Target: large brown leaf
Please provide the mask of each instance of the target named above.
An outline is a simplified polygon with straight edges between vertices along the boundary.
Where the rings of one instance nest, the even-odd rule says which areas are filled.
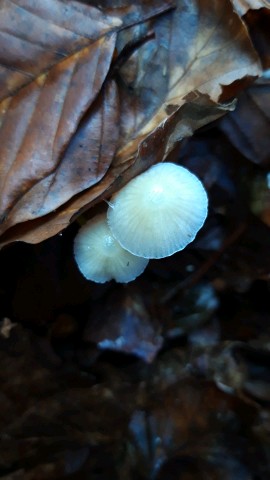
[[[175,112],[141,143],[135,158],[131,158],[123,163],[112,165],[103,179],[91,188],[73,198],[56,211],[37,219],[19,224],[9,230],[2,237],[1,246],[17,240],[33,243],[37,243],[58,233],[65,228],[82,213],[91,206],[109,197],[131,179],[156,162],[163,161],[180,140],[192,135],[195,130],[213,121],[234,108],[234,104],[226,105],[217,105],[206,96],[197,94],[198,95],[190,95],[190,99]],[[18,203],[18,215],[21,207]]]
[[[0,181],[1,197],[0,204],[1,218],[5,218],[10,210],[35,183],[53,173],[55,177],[48,179],[59,184],[59,177],[68,175],[72,176],[72,183],[75,187],[71,194],[75,194],[81,167],[79,161],[75,161],[70,150],[63,154],[83,115],[95,99],[102,86],[109,69],[115,45],[116,35],[103,35],[114,27],[121,24],[120,20],[103,16],[98,10],[71,2],[67,6],[61,2],[50,0],[41,4],[30,0],[20,0],[16,3],[7,1],[3,3],[1,12],[2,54],[1,64],[6,65],[1,80],[2,92],[10,91],[15,94],[4,99],[1,105],[0,153],[1,161]],[[82,125],[79,133],[81,148],[90,158],[92,153],[95,158],[88,176],[88,186],[100,179],[107,169],[114,151],[113,141],[107,158],[97,153],[100,143],[100,129],[98,124],[96,138],[91,138],[85,143],[85,126]],[[39,204],[43,202],[47,192],[43,192],[43,197],[37,194],[35,201],[24,205],[23,221],[28,219],[27,209],[34,217]],[[97,115],[103,115],[95,107],[91,119],[92,124],[98,123]],[[15,83],[13,72],[20,69]],[[23,87],[14,93],[13,88]],[[35,78],[30,83],[28,78]],[[23,68],[24,77],[20,74]],[[65,167],[69,160],[69,168]],[[111,119],[109,114],[106,120]]]
[[[125,157],[135,151],[140,141],[151,132],[175,110],[185,102],[184,98],[189,91],[197,90],[208,95],[212,100],[217,102],[223,93],[225,87],[247,76],[255,76],[261,73],[258,58],[253,48],[244,25],[232,8],[230,2],[215,0],[180,0],[176,10],[160,17],[153,23],[152,27],[155,37],[137,50],[120,71],[121,86],[120,95],[122,108],[121,117],[121,136],[124,140],[123,150],[119,154],[120,158]]]
[[[97,9],[74,2],[67,3],[57,0],[49,0],[39,3],[29,0],[20,0],[13,2],[6,0],[1,7],[0,39],[2,48],[0,60],[3,67],[0,85],[3,96],[7,95],[0,105],[1,118],[0,141],[0,187],[1,191],[0,216],[3,231],[12,224],[40,216],[53,210],[74,195],[96,183],[105,173],[113,158],[118,138],[118,116],[117,93],[113,83],[104,88],[103,96],[96,100],[110,67],[115,47],[116,36],[113,30],[122,25],[122,21],[114,16],[106,15]],[[160,4],[151,13],[160,12]],[[145,11],[149,16],[149,6]],[[135,20],[131,14],[129,21]],[[163,9],[168,8],[165,1]]]
[[[0,84],[0,98],[2,99],[14,93],[20,87],[30,82],[43,72],[47,72],[54,65],[76,52],[93,43],[108,32],[117,27],[121,26],[122,22],[119,18],[102,13],[96,8],[86,6],[75,1],[63,2],[59,0],[45,0],[41,2],[34,0],[2,0],[0,12],[0,41],[1,45],[0,58],[1,69]]]
[[[6,238],[37,242],[61,230],[83,209],[102,198],[107,198],[113,189],[117,189],[130,178],[157,161],[163,161],[179,140],[190,135],[198,128],[225,113],[226,109],[213,103],[227,96],[223,89],[238,80],[255,77],[260,73],[259,62],[244,25],[232,8],[230,1],[190,0],[179,0],[178,8],[154,18],[162,10],[159,4],[152,12],[147,1],[147,11],[138,18],[131,15],[132,25],[136,19],[142,23],[118,34],[113,31],[120,21],[109,15],[106,33],[103,24],[98,35],[96,26],[89,43],[52,66],[33,81],[29,83],[12,98],[4,99],[2,106],[3,125],[1,143],[3,164],[1,170],[3,185],[2,189],[1,234],[14,225],[19,224]],[[186,95],[195,90],[208,96],[208,101],[196,103],[200,111],[193,117],[194,100],[183,112],[180,108],[186,104]],[[119,52],[122,66],[117,66],[117,57],[112,71],[117,83],[110,78],[104,83],[109,70],[114,52]],[[35,9],[35,1],[19,0],[30,7]],[[55,26],[46,13],[49,33]],[[62,2],[50,0],[48,4],[63,6]],[[82,5],[70,2],[71,8],[80,9]],[[133,44],[134,53],[130,55],[127,47]],[[72,19],[70,14],[68,28],[72,29]],[[117,105],[120,95],[120,111]],[[34,220],[44,215],[42,220]],[[143,24],[147,17],[150,21]],[[17,129],[11,128],[16,123]]]
[[[0,136],[1,177],[0,184],[1,192],[0,211],[5,217],[14,204],[19,201],[29,188],[41,179],[47,178],[47,191],[50,180],[59,183],[59,177],[66,175],[66,165],[69,161],[69,174],[72,178],[73,189],[72,194],[76,193],[76,183],[80,183],[77,178],[81,173],[77,153],[77,163],[73,157],[72,146],[65,151],[67,145],[87,107],[92,103],[101,87],[108,70],[114,48],[115,36],[103,38],[76,54],[52,68],[49,73],[43,75],[20,90],[17,95],[4,101],[6,104]],[[88,126],[91,131],[96,127],[97,131],[96,136],[88,138],[85,144],[85,124],[81,125],[78,135],[84,155],[83,163],[88,163],[86,157],[95,159],[91,163],[91,170],[88,176],[88,186],[100,179],[106,170],[116,147],[112,144],[108,157],[104,158],[98,154],[101,131],[100,124]],[[38,204],[44,202],[46,195],[45,190],[30,203],[38,211]],[[102,114],[102,107],[93,109],[91,123],[99,122],[95,117]],[[25,210],[23,220],[27,220],[27,214]],[[110,111],[106,121],[110,121]],[[53,171],[53,179],[48,177]],[[32,210],[32,216],[38,216]],[[67,181],[62,178],[62,185]]]

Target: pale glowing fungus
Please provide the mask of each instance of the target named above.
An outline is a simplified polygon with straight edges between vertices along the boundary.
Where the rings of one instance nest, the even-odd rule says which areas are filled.
[[[114,279],[116,282],[125,283],[132,281],[144,271],[148,263],[147,259],[135,256],[123,248],[113,236],[108,226],[106,218],[106,214],[102,214],[96,216],[86,223],[79,231],[74,240],[74,255],[79,269],[86,278],[95,282],[102,283]]]
[[[153,166],[132,180],[111,198],[107,216],[109,225],[113,235],[118,241],[122,247],[138,257],[150,258],[163,258],[183,249],[194,240],[197,233],[204,223],[207,215],[208,201],[206,192],[200,180],[192,173],[184,167],[171,163],[160,163]]]

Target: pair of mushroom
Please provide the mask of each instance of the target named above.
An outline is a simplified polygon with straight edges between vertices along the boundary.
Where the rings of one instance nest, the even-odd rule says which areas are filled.
[[[132,281],[144,271],[150,259],[163,258],[183,249],[193,240],[206,219],[208,203],[207,195],[201,181],[192,173],[184,167],[171,163],[160,163],[151,167],[146,171],[133,179],[112,198],[107,214],[98,215],[86,223],[79,231],[75,238],[74,247],[75,259],[82,274],[88,279],[99,283],[103,283],[113,279],[118,282],[125,283]]]

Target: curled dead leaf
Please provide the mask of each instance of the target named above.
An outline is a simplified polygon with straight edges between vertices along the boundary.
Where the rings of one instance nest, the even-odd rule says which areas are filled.
[[[220,124],[221,129],[227,136],[233,145],[248,159],[255,163],[269,165],[270,161],[270,140],[269,136],[270,120],[270,84],[260,85],[255,84],[240,96],[236,109],[227,116],[223,118]]]
[[[66,41],[65,58],[45,55],[40,64],[26,60],[28,79],[18,91],[18,82],[12,96],[5,98],[0,106],[1,124],[0,134],[1,176],[1,223],[0,234],[5,234],[1,245],[14,240],[22,240],[36,243],[62,230],[84,210],[109,195],[131,178],[158,161],[163,161],[177,143],[200,127],[224,114],[228,108],[218,104],[220,96],[226,100],[224,88],[238,81],[238,91],[260,73],[260,64],[245,27],[228,0],[224,2],[205,0],[178,0],[176,9],[168,10],[168,3],[164,1],[163,14],[160,4],[144,11],[138,4],[139,18],[133,15],[135,7],[131,7],[130,25],[125,8],[125,35],[119,30],[122,20],[113,15],[72,1],[66,12],[61,1],[50,0],[39,7],[31,0],[16,0],[14,15],[26,16],[25,27],[30,31],[32,16],[43,19],[47,26],[41,36],[42,47],[46,52],[60,48],[59,32],[58,27],[73,33]],[[15,50],[17,57],[12,56],[15,67],[21,63],[21,52],[13,41],[8,52]],[[131,55],[125,47],[133,34],[140,40]],[[6,24],[15,29],[11,19],[11,2],[5,0]],[[38,33],[35,28],[27,41],[36,47]],[[120,55],[124,55],[120,67],[115,69]],[[191,101],[187,94],[196,91],[195,98]],[[46,29],[49,44],[44,45]],[[85,11],[85,20],[81,25],[80,20]],[[3,78],[6,83],[9,78],[6,72]],[[54,38],[55,28],[59,34]],[[92,13],[95,23],[90,21]],[[136,34],[136,20],[139,30]]]
[[[91,188],[77,195],[54,212],[39,218],[26,222],[20,223],[9,229],[2,237],[1,246],[19,240],[31,243],[38,243],[60,232],[85,211],[99,202],[109,198],[113,193],[121,188],[131,179],[155,163],[163,161],[172,150],[182,139],[192,135],[195,130],[215,120],[234,108],[234,103],[226,105],[220,105],[213,102],[207,96],[197,93],[189,96],[190,100],[173,113],[143,141],[135,155],[123,163],[114,162],[103,179]]]

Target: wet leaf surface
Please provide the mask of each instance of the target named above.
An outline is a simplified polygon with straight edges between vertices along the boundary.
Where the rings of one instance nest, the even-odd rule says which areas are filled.
[[[162,346],[163,340],[159,331],[160,326],[158,322],[149,315],[140,293],[128,288],[125,292],[121,290],[115,295],[109,297],[104,308],[99,304],[94,308],[84,333],[84,340],[90,342],[96,343],[101,350],[111,350],[136,355],[147,362],[151,362],[155,357]]]
[[[117,93],[112,83],[106,86],[99,99],[95,102],[110,68],[115,49],[116,31],[124,22],[93,7],[71,2],[67,6],[60,1],[49,0],[39,6],[30,0],[16,2],[5,1],[2,7],[2,63],[5,67],[1,78],[3,95],[1,106],[1,198],[0,215],[4,230],[11,225],[43,215],[53,210],[74,195],[96,183],[103,177],[113,158],[118,141],[118,110]],[[18,21],[20,25],[20,31],[15,30]],[[22,52],[29,56],[22,59]],[[10,212],[15,205],[15,211]],[[87,113],[92,105],[91,112]]]
[[[29,84],[43,73],[45,73],[66,58],[70,56],[70,63],[76,66],[77,52],[84,49],[92,51],[91,44],[112,30],[121,26],[122,22],[119,18],[104,14],[94,7],[88,7],[75,1],[65,4],[59,0],[47,0],[40,5],[31,0],[18,0],[14,1],[4,0],[1,6],[1,22],[0,26],[1,38],[1,98],[3,99],[18,91],[20,87]]]

